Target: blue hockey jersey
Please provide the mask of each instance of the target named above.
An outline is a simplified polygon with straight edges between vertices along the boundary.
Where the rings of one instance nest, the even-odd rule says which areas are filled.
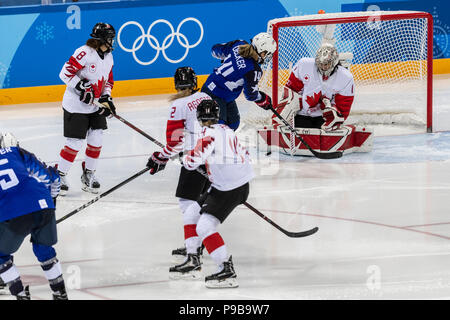
[[[52,183],[59,182],[60,177],[55,169],[47,166],[39,161],[34,155],[19,147],[8,148],[0,149],[0,222],[41,210],[49,208],[55,208],[50,190]]]
[[[212,47],[211,54],[216,58],[222,60],[221,66],[214,69],[213,73],[209,75],[204,85],[215,95],[223,99],[228,102],[234,101],[240,95],[243,89],[246,100],[252,101],[261,100],[261,95],[258,89],[258,83],[262,75],[262,70],[258,63],[251,58],[245,58],[239,55],[239,46],[247,44],[245,40],[237,40],[226,43],[217,44]]]

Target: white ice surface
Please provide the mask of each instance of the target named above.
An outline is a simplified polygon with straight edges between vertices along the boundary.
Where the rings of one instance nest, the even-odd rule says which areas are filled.
[[[174,194],[180,166],[173,163],[155,177],[145,174],[58,225],[59,241],[56,248],[63,270],[71,299],[371,299],[450,299],[450,214],[448,210],[450,189],[450,132],[385,135],[381,130],[375,138],[373,152],[364,154],[353,153],[335,160],[281,156],[279,162],[274,154],[270,159],[252,149],[256,177],[252,182],[248,202],[286,229],[296,232],[317,226],[321,229],[313,236],[297,239],[288,238],[245,207],[239,206],[219,229],[233,258],[240,286],[236,289],[213,290],[205,288],[203,281],[169,281],[168,270],[171,265],[170,251],[183,243],[182,217]],[[55,163],[64,141],[62,134],[62,112],[57,102],[33,105],[0,106],[0,130],[14,132],[24,147],[35,153],[46,162]],[[159,147],[116,119],[110,119],[97,175],[105,191],[144,168],[149,155]],[[116,98],[119,114],[158,140],[165,142],[164,132],[167,110],[166,96]],[[31,284],[31,291],[34,299],[49,299],[52,294],[27,239],[14,258],[25,283]],[[70,192],[67,197],[58,199],[57,218],[61,217],[95,197],[80,190],[82,151],[69,174]],[[447,82],[436,85],[440,131],[449,129],[450,90]],[[203,271],[205,275],[217,270],[212,261],[206,254]],[[11,299],[4,294],[0,299]]]

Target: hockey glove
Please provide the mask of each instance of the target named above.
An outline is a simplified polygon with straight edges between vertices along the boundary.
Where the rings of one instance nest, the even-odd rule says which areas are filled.
[[[256,100],[255,102],[257,105],[265,110],[267,110],[271,108],[272,106],[271,98],[263,92],[260,92],[261,96],[261,98],[260,100]]]
[[[154,152],[150,158],[149,159],[147,164],[147,168],[150,168],[150,174],[152,175],[160,171],[164,170],[165,167],[169,159],[165,158],[161,153],[162,152]]]
[[[79,91],[80,98],[80,102],[81,101],[87,104],[92,104],[94,100],[94,94],[93,89],[91,85],[87,79],[84,79],[79,81],[75,87],[76,90]]]
[[[324,120],[324,122],[320,128],[326,131],[336,130],[340,128],[344,121],[344,118],[335,107],[336,106],[332,106],[329,99],[324,99],[322,100],[325,106],[322,116]]]
[[[103,95],[99,98],[98,102],[105,106],[110,111],[109,114],[113,114],[116,115],[116,108],[113,102],[113,100],[111,96],[109,95]]]

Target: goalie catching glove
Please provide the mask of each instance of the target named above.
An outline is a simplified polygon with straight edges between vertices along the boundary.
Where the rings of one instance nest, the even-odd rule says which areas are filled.
[[[255,101],[255,102],[257,105],[265,110],[269,110],[272,106],[271,98],[263,92],[260,92],[261,96],[261,99]]]
[[[105,106],[98,110],[98,114],[107,117],[111,116],[111,114],[116,115],[116,108],[113,102],[113,100],[111,96],[108,95],[104,95],[99,98],[98,102]]]
[[[340,128],[340,127],[343,123],[345,119],[344,118],[338,110],[332,105],[331,104],[330,100],[326,98],[322,99],[323,104],[324,103],[325,107],[323,111],[322,115],[324,122],[320,128],[326,131],[336,130]]]
[[[147,168],[150,168],[150,174],[152,175],[160,171],[164,170],[165,167],[169,159],[164,157],[161,152],[154,152],[150,158],[148,159]]]

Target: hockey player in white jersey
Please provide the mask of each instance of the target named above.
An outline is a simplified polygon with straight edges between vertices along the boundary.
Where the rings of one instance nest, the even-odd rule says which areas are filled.
[[[335,130],[339,128],[348,117],[354,98],[354,83],[353,76],[349,70],[340,65],[339,55],[335,47],[329,43],[324,43],[318,50],[315,58],[301,58],[294,67],[286,84],[284,89],[283,96],[277,111],[288,120],[293,116],[295,127],[300,128],[314,128],[326,130]],[[292,103],[293,94],[290,90],[300,95],[299,100],[299,108],[297,103]],[[272,116],[272,120],[275,127],[282,124],[276,116]]]
[[[199,139],[196,144],[195,148],[183,156],[183,166],[189,170],[195,170],[202,165],[206,165],[207,174],[211,182],[211,186],[207,193],[203,194],[198,201],[191,204],[184,214],[185,235],[185,243],[187,250],[187,257],[184,263],[172,267],[169,271],[171,279],[188,278],[197,278],[201,271],[201,257],[197,250],[203,243],[208,253],[218,267],[217,272],[205,278],[206,288],[232,288],[238,286],[232,258],[228,253],[225,243],[221,235],[217,232],[217,228],[239,204],[243,203],[247,200],[249,192],[249,182],[254,175],[250,162],[248,151],[240,144],[233,130],[222,124],[218,124],[219,118],[219,106],[214,100],[203,100],[197,108],[197,118],[203,128]]]
[[[202,100],[211,100],[211,97],[205,93],[197,91],[197,77],[194,71],[191,67],[181,67],[176,70],[174,77],[174,82],[177,93],[170,97],[170,102],[169,115],[166,128],[166,146],[160,151],[154,152],[148,161],[147,165],[150,169],[150,174],[153,174],[164,169],[170,157],[177,156],[180,152],[189,151],[194,147],[201,130],[200,124],[198,123],[196,113],[197,107]],[[179,205],[183,214],[190,205],[196,201],[202,193],[206,192],[210,185],[209,180],[196,171],[190,171],[182,167],[180,172],[177,189],[175,195],[179,200]],[[171,251],[175,261],[184,261],[186,254],[186,248],[182,247]],[[185,230],[185,234],[189,235],[189,230]]]
[[[67,85],[62,104],[64,112],[64,135],[66,142],[60,153],[60,159],[58,165],[58,170],[61,177],[61,195],[65,195],[69,188],[66,177],[78,153],[82,149],[85,139],[87,143],[85,151],[86,159],[82,163],[83,173],[81,177],[83,191],[99,193],[100,184],[94,176],[102,147],[103,130],[107,129],[106,117],[115,112],[115,107],[110,94],[114,84],[112,68],[114,63],[112,53],[115,35],[115,29],[108,23],[97,23],[85,45],[79,47],[65,64],[59,75],[62,81]],[[94,99],[105,106],[100,108],[94,104]]]

